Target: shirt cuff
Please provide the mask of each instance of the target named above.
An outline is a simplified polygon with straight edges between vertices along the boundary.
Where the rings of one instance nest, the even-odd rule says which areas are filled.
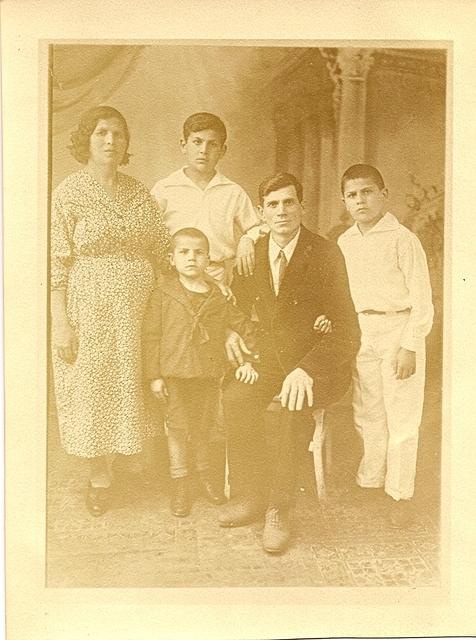
[[[250,228],[244,235],[249,238],[255,243],[262,237],[268,234],[270,228],[264,223],[263,223]]]

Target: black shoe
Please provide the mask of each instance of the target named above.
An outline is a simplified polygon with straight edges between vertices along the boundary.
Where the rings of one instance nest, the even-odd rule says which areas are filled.
[[[291,533],[289,521],[288,510],[272,506],[266,510],[265,525],[262,536],[262,542],[264,550],[269,553],[281,553],[285,551],[289,543]]]
[[[261,497],[247,495],[234,498],[221,508],[218,517],[218,522],[221,527],[236,527],[248,524],[258,519],[265,514],[266,508],[264,501]]]
[[[106,513],[110,505],[111,495],[111,487],[106,488],[100,487],[93,487],[89,481],[86,497],[86,506],[89,513],[95,517],[98,517]]]
[[[202,495],[212,504],[219,505],[225,503],[227,500],[223,492],[219,490],[215,487],[214,483],[208,474],[204,473],[200,473],[198,476],[198,481]]]
[[[172,494],[170,506],[172,514],[178,517],[185,517],[189,515],[191,509],[192,503],[187,477],[181,477],[172,479]]]

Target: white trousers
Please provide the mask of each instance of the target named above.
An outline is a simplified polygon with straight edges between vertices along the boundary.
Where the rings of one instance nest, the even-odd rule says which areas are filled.
[[[408,314],[399,314],[394,316],[358,314],[362,335],[361,347],[357,356],[353,374],[353,409],[355,426],[363,442],[364,453],[357,473],[357,483],[364,488],[384,487],[386,493],[396,500],[412,498],[414,492],[419,428],[421,422],[424,394],[425,372],[425,343],[423,338],[416,351],[416,374],[404,380],[397,380],[394,374],[393,363],[400,345],[401,336],[408,320]]]

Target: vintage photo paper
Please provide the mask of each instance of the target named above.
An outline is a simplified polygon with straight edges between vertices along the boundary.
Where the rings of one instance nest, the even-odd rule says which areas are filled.
[[[31,1],[22,3],[29,16],[8,0],[3,5],[3,59],[6,382],[7,623],[11,638],[140,637],[304,637],[471,634],[470,575],[474,563],[470,458],[471,341],[469,335],[471,263],[465,252],[472,231],[465,212],[471,199],[463,185],[471,183],[466,149],[475,132],[468,104],[472,46],[468,42],[464,14],[474,17],[471,4],[452,11],[453,33],[430,1],[414,11],[429,23],[411,20],[405,3],[391,4],[374,25],[379,7],[321,5],[321,23],[315,19],[315,2],[292,8],[264,2],[250,23],[247,8],[214,4],[145,6],[127,18],[111,3],[50,4],[51,12]],[[167,231],[139,221],[162,216],[173,234],[171,204],[158,180],[171,187],[193,160],[183,122],[196,111],[217,114],[225,124],[227,137],[215,158],[222,186],[236,185],[262,229],[252,244],[267,241],[266,195],[261,199],[257,189],[263,178],[284,171],[296,176],[304,189],[297,208],[307,233],[322,235],[332,247],[354,222],[342,200],[340,177],[350,165],[364,162],[380,169],[387,215],[413,233],[420,253],[400,252],[397,267],[413,282],[410,308],[391,312],[394,324],[405,319],[431,289],[433,314],[426,323],[426,357],[417,349],[417,368],[427,361],[420,395],[407,395],[394,417],[400,432],[415,420],[415,442],[392,455],[392,426],[385,472],[394,479],[364,483],[362,449],[350,384],[308,419],[309,437],[296,460],[297,471],[289,503],[273,502],[243,527],[223,525],[223,508],[204,485],[199,461],[187,489],[187,513],[177,513],[177,487],[170,433],[175,423],[153,396],[144,377],[144,320],[152,284],[148,247],[159,249]],[[233,503],[233,456],[222,400],[210,393],[213,418],[207,432],[207,473]],[[103,157],[92,133],[112,119],[129,155],[114,193],[101,187],[88,159]],[[75,379],[59,352],[50,317],[58,318],[58,291],[65,291],[68,313],[82,346]],[[236,213],[229,253],[212,252],[227,245],[223,229],[207,228],[212,265],[227,272],[247,228],[237,222]],[[282,436],[278,405],[265,403],[266,463],[284,457],[274,448]],[[274,554],[270,510],[277,503],[291,534]],[[101,104],[118,111],[104,112],[85,130],[84,112]],[[102,425],[109,418],[114,430],[117,406],[126,430],[112,436]],[[411,519],[398,523],[392,513],[411,498]],[[216,11],[234,21],[236,29],[219,27]],[[105,486],[112,480],[106,503],[93,502]],[[368,307],[360,315],[373,322],[380,312]],[[419,441],[414,494],[410,474]],[[87,151],[71,150],[83,135]],[[384,382],[383,400],[389,408],[391,393]],[[194,28],[179,18],[186,7]],[[207,384],[192,392],[197,397],[210,391]],[[421,423],[418,418],[419,397],[424,399]],[[337,16],[345,29],[333,30]],[[329,318],[335,334],[340,320]],[[259,294],[253,312],[259,320]]]

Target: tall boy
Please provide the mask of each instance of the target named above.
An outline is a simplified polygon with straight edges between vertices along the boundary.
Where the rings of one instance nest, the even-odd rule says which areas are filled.
[[[388,193],[380,172],[370,165],[356,164],[347,169],[342,178],[341,185],[343,203],[356,223],[339,237],[338,244],[344,254],[354,306],[358,314],[362,337],[353,375],[353,409],[356,428],[363,440],[364,451],[357,475],[357,483],[364,488],[383,488],[392,499],[390,505],[390,519],[393,526],[403,527],[411,521],[410,501],[414,492],[418,439],[424,396],[425,370],[425,338],[432,326],[433,312],[430,281],[425,253],[417,237],[386,210]]]
[[[239,274],[250,275],[254,267],[254,243],[260,234],[260,221],[249,197],[241,187],[218,172],[216,166],[227,150],[226,144],[227,134],[226,128],[220,117],[206,112],[199,112],[188,117],[183,124],[183,136],[180,142],[182,152],[186,160],[186,165],[155,184],[152,191],[165,213],[165,222],[171,234],[184,227],[196,227],[205,233],[210,243],[210,264],[206,272],[221,282],[230,284],[235,261]]]
[[[183,228],[172,236],[170,261],[175,271],[160,280],[150,298],[144,323],[144,337],[143,341],[145,374],[151,390],[159,400],[167,403],[167,433],[171,475],[173,482],[171,509],[175,516],[187,516],[191,507],[191,494],[189,488],[189,458],[194,458],[199,483],[206,498],[217,505],[226,499],[214,485],[209,472],[208,448],[209,426],[216,407],[216,394],[224,369],[225,330],[230,329],[238,331],[251,351],[254,347],[254,325],[204,277],[209,261],[209,246],[207,237],[197,228]],[[259,377],[249,362],[236,369],[235,378],[241,382],[254,383]]]

